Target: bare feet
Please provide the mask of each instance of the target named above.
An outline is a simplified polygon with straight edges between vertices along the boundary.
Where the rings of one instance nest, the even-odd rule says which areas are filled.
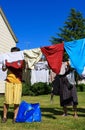
[[[77,114],[72,116],[75,118],[78,118],[78,115]]]
[[[65,117],[63,116],[67,116],[69,115],[64,113],[62,116]]]

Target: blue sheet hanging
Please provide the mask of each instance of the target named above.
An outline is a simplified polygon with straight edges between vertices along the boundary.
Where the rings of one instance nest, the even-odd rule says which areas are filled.
[[[83,75],[82,74],[84,70],[85,64],[85,37],[84,39],[74,40],[75,41],[66,42],[64,43],[64,47],[70,59],[71,67],[75,69],[78,73],[79,75]]]

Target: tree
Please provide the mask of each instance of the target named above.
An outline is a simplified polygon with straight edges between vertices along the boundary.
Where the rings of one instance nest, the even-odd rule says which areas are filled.
[[[59,39],[62,39],[62,41],[66,41],[65,42],[79,39],[84,38],[85,38],[85,18],[83,18],[82,13],[78,11],[76,11],[76,10],[72,8],[70,12],[70,14],[67,19],[65,23],[64,22],[64,27],[60,28],[59,27],[60,33],[57,33],[58,38],[54,37],[50,37],[53,39],[51,40],[50,40],[52,44],[59,43],[60,42]]]
[[[81,12],[77,11],[73,8],[72,8],[70,12],[70,14],[67,19],[65,23],[64,22],[64,27],[60,28],[59,27],[60,33],[57,33],[58,38],[54,37],[50,37],[53,39],[51,40],[50,40],[52,44],[62,43],[60,41],[60,40],[66,42],[80,39],[85,38],[85,18],[83,18],[83,16]],[[67,60],[68,58],[68,56],[65,50],[64,53],[64,59]],[[76,72],[76,77],[77,81],[76,79],[77,82],[79,77],[77,73]]]

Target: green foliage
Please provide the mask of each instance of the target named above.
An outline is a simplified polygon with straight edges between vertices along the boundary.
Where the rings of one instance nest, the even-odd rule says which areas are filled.
[[[51,37],[51,40],[50,40],[52,44],[63,43],[60,41],[62,41],[66,42],[75,40],[85,38],[85,18],[83,18],[83,16],[81,12],[77,11],[73,8],[70,10],[70,13],[67,19],[64,23],[64,26],[59,28],[60,32],[61,33],[55,33],[58,35],[55,37]],[[64,59],[67,60],[68,58],[68,56],[66,52],[64,52]]]
[[[67,42],[68,41],[76,40],[81,38],[85,38],[85,18],[83,18],[82,13],[75,10],[76,9],[71,9],[70,14],[67,19],[67,21],[65,21],[65,24],[63,28],[60,28],[61,33],[57,35],[59,36],[59,37],[63,39],[63,40]]]
[[[84,38],[85,38],[85,18],[83,18],[83,16],[81,12],[77,11],[73,8],[70,10],[70,13],[67,19],[64,23],[64,26],[59,28],[60,32],[61,33],[56,33],[58,37],[59,38],[55,37],[50,37],[53,39],[51,40],[50,40],[52,44],[58,43],[62,43],[60,42],[61,38],[63,42],[64,40],[65,42],[79,39]]]
[[[70,13],[67,19],[64,23],[64,26],[59,28],[60,32],[61,33],[56,33],[58,37],[56,37],[52,36],[50,41],[51,41],[52,44],[62,43],[62,41],[66,42],[75,40],[83,38],[85,38],[85,18],[83,18],[82,13],[78,11],[76,11],[73,7],[70,11]],[[68,58],[68,56],[65,51],[64,56],[64,57],[67,61]]]
[[[34,92],[34,93],[37,97],[37,95],[42,95],[49,94],[51,92],[51,88],[49,84],[48,86],[47,83],[38,82],[40,83],[35,83],[35,84],[31,86],[31,91]]]
[[[78,84],[77,87],[77,91],[80,92],[85,92],[85,84]]]
[[[62,42],[64,41],[60,38],[57,38],[52,36],[51,38],[53,38],[49,41],[53,44],[63,43]]]
[[[50,84],[39,82],[40,83],[36,83],[32,85],[24,83],[23,85],[22,94],[23,95],[29,95],[33,96],[42,95],[49,94],[51,91],[51,86],[50,88],[51,84]]]
[[[30,91],[30,84],[23,83],[22,86],[22,95],[29,95]]]
[[[36,96],[50,94],[51,92],[51,86],[52,86],[50,82],[50,84],[39,82],[40,83],[36,83],[32,85],[30,84],[23,83],[22,91],[22,95],[25,96],[27,95],[32,96]],[[85,92],[85,84],[77,84],[77,91],[80,92]]]

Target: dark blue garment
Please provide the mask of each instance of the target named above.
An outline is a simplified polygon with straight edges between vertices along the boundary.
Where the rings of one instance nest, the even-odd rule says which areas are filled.
[[[17,115],[16,122],[40,122],[41,120],[41,112],[39,103],[31,104],[28,103],[24,101],[22,101],[19,107],[19,110]]]

